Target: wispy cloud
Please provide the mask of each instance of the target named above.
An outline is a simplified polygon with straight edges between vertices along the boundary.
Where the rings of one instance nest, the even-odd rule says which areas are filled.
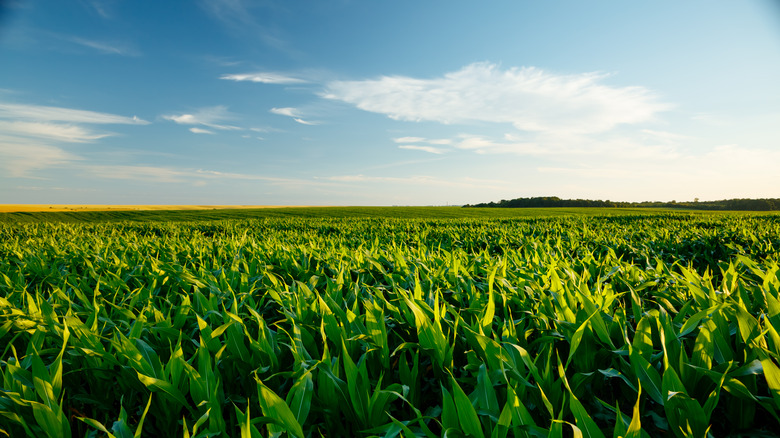
[[[142,125],[151,123],[135,116],[129,117],[106,113],[67,108],[24,104],[4,103],[0,102],[0,118],[38,121],[43,122],[50,121],[95,124],[135,124]]]
[[[4,176],[17,177],[32,177],[31,172],[63,165],[82,158],[59,147],[32,141],[23,138],[7,137],[0,135],[0,167]]]
[[[210,131],[208,130],[195,127],[191,128],[190,127],[189,131],[196,134],[216,134],[212,131]]]
[[[149,182],[172,183],[187,182],[188,173],[178,169],[166,167],[137,165],[90,165],[82,167],[85,171],[96,177],[104,179],[137,180]]]
[[[621,124],[633,124],[650,121],[660,112],[670,109],[670,105],[660,102],[658,97],[647,89],[639,86],[616,87],[603,84],[608,75],[596,73],[561,75],[530,67],[502,69],[498,65],[487,63],[475,63],[439,78],[423,79],[401,76],[384,76],[377,79],[349,81],[331,81],[320,95],[325,98],[350,103],[363,110],[387,115],[393,119],[407,121],[433,121],[446,124],[482,122],[510,123],[522,131],[548,132],[595,133],[608,131]]]
[[[420,137],[416,137],[406,136],[408,137],[404,137],[394,138],[393,141],[397,143],[416,143],[423,142],[427,139]]]
[[[452,143],[452,139],[429,139],[421,137],[400,137],[392,139],[396,143],[423,143],[439,145],[448,145]]]
[[[244,63],[244,61],[235,59],[231,57],[219,56],[209,55],[205,55],[201,58],[210,63],[216,64],[223,67],[236,67]]]
[[[281,115],[293,118],[295,122],[306,125],[318,125],[322,122],[306,120],[302,118],[300,112],[297,108],[287,107],[281,108],[273,108],[269,111],[274,114]]]
[[[12,121],[8,121],[0,120],[0,131],[8,135],[42,138],[58,141],[73,143],[78,143],[94,141],[112,135],[108,133],[97,133],[79,125],[59,124],[44,122]]]
[[[451,188],[464,188],[475,189],[473,188],[496,190],[506,190],[508,183],[497,180],[485,180],[466,177],[453,179],[444,179],[437,177],[425,175],[402,177],[374,176],[368,176],[361,174],[354,175],[341,175],[322,178],[328,180],[343,183],[373,183],[407,185],[424,186],[433,186]]]
[[[206,178],[208,178],[238,180],[247,180],[264,181],[276,183],[300,182],[303,180],[273,177],[262,175],[248,174],[227,172],[199,169],[194,172],[194,175]]]
[[[270,110],[271,113],[290,117],[300,117],[300,115],[299,111],[295,108],[290,107],[278,108],[275,107]]]
[[[98,178],[107,179],[134,180],[147,182],[170,183],[189,183],[198,185],[210,181],[239,181],[237,180],[263,182],[275,185],[291,185],[322,184],[313,180],[273,177],[275,176],[215,171],[217,170],[184,168],[165,166],[131,165],[99,165],[91,164],[79,166],[83,170]]]
[[[97,132],[90,125],[126,124],[133,125],[144,125],[150,123],[137,117],[129,117],[113,114],[59,107],[0,102],[0,168],[5,169],[5,174],[14,177],[33,177],[32,172],[52,167],[60,167],[83,159],[59,146],[58,143],[90,143],[114,134],[109,132]]]
[[[439,147],[429,146],[432,145],[450,145],[453,141],[450,139],[430,139],[419,137],[408,136],[406,137],[400,137],[392,139],[396,143],[400,143],[399,147],[400,149],[415,150],[441,155],[449,151],[450,150]]]
[[[199,3],[204,11],[213,18],[222,23],[228,32],[242,38],[256,38],[266,45],[289,55],[297,56],[298,52],[292,48],[287,40],[276,31],[260,23],[256,18],[255,9],[259,7],[272,8],[282,7],[272,2],[258,2],[247,0],[201,0]]]
[[[401,149],[413,150],[417,150],[426,152],[434,154],[442,154],[446,152],[446,150],[441,148],[432,147],[432,146],[408,145],[399,145],[398,147]]]
[[[235,126],[222,123],[234,119],[234,116],[228,112],[226,106],[218,106],[203,108],[193,113],[171,114],[161,116],[164,119],[172,121],[178,124],[189,125],[199,125],[220,130],[239,130],[242,128]],[[199,133],[211,133],[209,132],[196,132]],[[202,127],[199,131],[205,131]]]
[[[245,81],[270,84],[297,84],[308,83],[308,81],[294,76],[270,72],[258,72],[256,73],[234,74],[227,74],[220,77],[219,79],[237,81]]]
[[[460,149],[473,151],[477,153],[510,153],[520,155],[530,155],[534,156],[547,155],[556,155],[565,154],[572,152],[568,146],[562,146],[566,149],[561,150],[557,142],[546,142],[544,147],[537,142],[525,140],[509,135],[505,135],[504,139],[496,139],[480,135],[460,134],[454,141],[454,147]],[[585,151],[587,150],[578,146],[575,151]]]
[[[117,2],[114,0],[81,0],[80,3],[103,18],[108,19],[113,18],[114,13],[114,6]]]
[[[469,151],[479,154],[509,154],[522,156],[547,157],[563,160],[571,158],[596,157],[607,158],[611,161],[621,159],[672,160],[680,157],[681,144],[691,138],[668,132],[643,130],[625,134],[607,133],[596,136],[579,134],[565,133],[531,132],[507,133],[500,137],[463,133],[451,138],[427,139],[420,137],[402,137],[392,139],[396,143],[403,143],[399,148],[421,150],[433,153],[440,153],[455,149]]]
[[[97,51],[102,54],[130,56],[139,56],[140,52],[135,48],[127,44],[113,42],[109,42],[89,39],[73,36],[64,38],[71,42]]]

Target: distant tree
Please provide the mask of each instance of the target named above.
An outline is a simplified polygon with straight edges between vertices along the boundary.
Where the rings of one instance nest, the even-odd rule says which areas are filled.
[[[552,196],[544,197],[518,198],[509,200],[503,199],[497,203],[493,202],[467,205],[463,207],[519,208],[549,207],[630,207],[690,209],[709,210],[761,211],[775,211],[780,210],[780,199],[775,198],[765,199],[733,199],[714,201],[701,201],[695,197],[693,202],[678,202],[674,200],[666,202],[651,201],[635,202],[614,202],[609,200],[563,199]]]

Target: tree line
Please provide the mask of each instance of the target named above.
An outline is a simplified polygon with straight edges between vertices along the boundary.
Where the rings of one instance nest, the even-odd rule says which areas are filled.
[[[678,202],[673,200],[665,202],[661,201],[626,202],[604,200],[574,199],[564,199],[554,196],[541,197],[518,198],[493,202],[463,205],[467,208],[506,208],[581,207],[634,208],[674,208],[685,209],[718,210],[765,211],[773,211],[780,210],[780,199],[776,198],[744,199],[733,199],[710,201],[690,201]]]

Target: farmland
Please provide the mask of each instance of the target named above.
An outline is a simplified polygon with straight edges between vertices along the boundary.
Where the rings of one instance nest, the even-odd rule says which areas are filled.
[[[80,436],[426,436],[523,437],[564,436],[613,437],[777,435],[780,431],[780,215],[700,214],[621,210],[544,210],[484,212],[480,209],[301,209],[159,212],[118,211],[5,214],[0,220],[0,436]]]

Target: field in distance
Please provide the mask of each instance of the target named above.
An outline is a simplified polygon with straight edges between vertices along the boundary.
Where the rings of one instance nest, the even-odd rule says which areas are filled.
[[[126,211],[139,210],[143,211],[176,210],[196,210],[227,209],[247,209],[270,208],[283,208],[287,206],[253,205],[122,205],[100,204],[0,204],[0,213],[19,212],[50,212],[73,211]]]
[[[512,218],[556,216],[607,216],[622,215],[685,214],[708,215],[715,212],[644,208],[600,208],[578,207],[526,208],[486,208],[382,206],[305,207],[299,206],[217,206],[195,205],[184,206],[164,205],[153,206],[107,205],[87,205],[79,206],[51,205],[43,209],[11,210],[8,205],[0,206],[0,223],[27,222],[49,222],[140,221],[189,221],[276,218],[393,218],[446,219],[469,218]]]

